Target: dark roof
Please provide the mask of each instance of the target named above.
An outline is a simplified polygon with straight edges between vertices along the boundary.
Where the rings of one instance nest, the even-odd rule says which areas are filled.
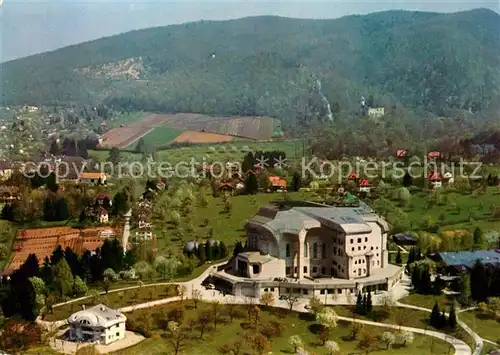
[[[471,269],[476,260],[480,260],[484,264],[495,264],[500,263],[500,250],[478,250],[476,251],[470,251],[448,252],[443,252],[438,254],[442,261],[449,266],[463,266]]]
[[[416,243],[417,241],[417,239],[409,234],[399,233],[392,236],[394,242],[398,243],[402,243],[407,242]]]

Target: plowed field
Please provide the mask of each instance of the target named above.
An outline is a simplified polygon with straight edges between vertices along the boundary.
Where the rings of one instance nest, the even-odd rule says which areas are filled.
[[[218,117],[199,114],[177,113],[179,114],[151,115],[141,120],[127,125],[123,127],[115,128],[105,133],[102,138],[101,147],[110,148],[114,147],[121,148],[129,146],[150,132],[157,127],[169,127],[181,130],[185,130],[203,133],[213,133],[221,135],[228,135],[257,140],[269,140],[273,137],[274,119],[270,117],[245,116]],[[216,139],[214,138],[205,138],[207,139]],[[209,140],[210,143],[215,141]],[[177,138],[173,141],[178,141]]]
[[[212,133],[192,131],[185,131],[175,138],[173,142],[176,143],[191,143],[195,144],[206,143],[211,143],[228,142],[232,141],[234,137],[229,135],[225,135]]]

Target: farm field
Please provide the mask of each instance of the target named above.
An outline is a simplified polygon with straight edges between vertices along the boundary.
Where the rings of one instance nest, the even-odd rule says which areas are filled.
[[[155,127],[148,133],[141,138],[144,140],[145,146],[149,147],[153,147],[166,145],[170,143],[175,140],[178,136],[183,134],[182,130],[169,127]],[[137,144],[138,144],[138,140],[133,142],[124,148],[130,149],[134,149]]]
[[[260,330],[271,321],[279,321],[283,327],[282,333],[271,338],[269,351],[273,353],[293,353],[293,349],[288,343],[289,336],[298,335],[304,343],[305,350],[320,355],[328,354],[327,349],[322,346],[318,338],[319,327],[310,315],[300,314],[294,312],[289,313],[284,310],[263,308],[260,313],[260,318],[258,328]],[[255,334],[256,332],[248,318],[244,306],[235,306],[237,316],[231,322],[225,311],[226,306],[222,305],[222,318],[215,331],[212,325],[208,325],[202,340],[200,337],[200,331],[196,325],[191,331],[186,330],[188,339],[184,347],[184,352],[194,355],[202,354],[213,355],[218,354],[221,347],[226,344],[230,344],[236,340],[245,337],[246,333]],[[155,319],[162,319],[161,315],[167,314],[169,310],[179,307],[184,308],[184,319],[195,319],[201,311],[211,311],[211,305],[206,303],[200,303],[195,310],[191,301],[186,301],[183,306],[178,303],[174,303],[148,310],[141,310],[127,314],[128,318],[140,323],[149,318],[153,336],[134,347],[113,353],[115,355],[137,355],[147,353],[153,355],[164,354],[166,349],[172,349],[168,337],[155,336],[165,334],[165,330],[156,324]],[[449,344],[434,338],[416,335],[413,342],[404,347],[399,341],[387,350],[384,344],[377,343],[372,353],[377,354],[406,355],[411,354],[447,354],[450,348]],[[361,351],[358,347],[360,336],[357,341],[351,338],[352,326],[350,322],[338,321],[338,327],[332,330],[329,339],[337,342],[343,354],[348,354]],[[380,327],[364,326],[361,333],[368,332],[380,336],[386,329]],[[253,350],[252,344],[243,340],[242,352]]]
[[[175,143],[191,143],[195,144],[206,143],[214,143],[229,142],[233,140],[235,136],[221,134],[204,132],[192,131],[185,131],[176,137],[173,141]]]
[[[132,145],[139,139],[146,136],[151,133],[155,136],[154,129],[160,127],[167,127],[182,131],[186,130],[190,131],[203,132],[227,135],[258,140],[269,140],[273,138],[273,131],[276,125],[276,119],[268,117],[219,117],[196,114],[183,113],[163,115],[153,114],[140,119],[141,113],[124,117],[117,122],[125,122],[123,127],[116,127],[105,133],[102,137],[103,141],[100,147],[107,148],[123,148]],[[169,143],[162,140],[161,144]],[[131,123],[125,123],[128,119]]]

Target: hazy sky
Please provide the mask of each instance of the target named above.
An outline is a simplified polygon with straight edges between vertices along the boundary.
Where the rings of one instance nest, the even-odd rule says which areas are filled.
[[[306,18],[335,18],[352,14],[361,14],[392,9],[398,9],[443,12],[453,12],[483,7],[500,12],[500,0],[438,1],[378,1],[374,0],[356,1],[256,1],[243,0],[235,1],[178,1],[158,0],[154,1],[134,0],[123,1],[111,0],[106,1],[94,0],[55,0],[51,1],[39,0],[0,0],[0,16],[1,20],[0,33],[0,62],[50,50],[68,45],[136,29],[201,20],[220,20],[259,15],[275,15]]]

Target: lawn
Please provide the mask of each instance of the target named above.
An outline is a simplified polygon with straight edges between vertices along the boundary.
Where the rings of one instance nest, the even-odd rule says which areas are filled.
[[[122,124],[128,124],[141,120],[146,117],[150,115],[151,113],[139,111],[135,112],[125,113],[115,115],[111,119],[107,121],[108,123],[108,128],[113,128],[118,127]]]
[[[483,315],[479,312],[473,311],[466,311],[458,314],[460,320],[467,324],[471,329],[485,339],[495,342],[500,342],[500,322],[496,320],[490,318]]]
[[[196,240],[200,243],[209,238],[209,231],[212,230],[212,234],[214,239],[224,242],[232,252],[232,247],[238,240],[242,240],[246,237],[244,227],[248,219],[257,213],[260,208],[271,201],[283,199],[283,195],[279,193],[260,193],[255,195],[246,195],[234,196],[231,198],[232,204],[232,209],[231,213],[224,213],[224,202],[222,198],[215,198],[210,194],[206,195],[208,203],[207,207],[196,205],[192,213],[188,216],[182,216],[181,221],[178,228],[166,223],[162,226],[156,225],[156,235],[158,239],[158,250],[160,251],[182,250],[184,243],[178,238],[179,228],[183,231],[183,241]],[[293,199],[300,199],[311,198],[311,193],[305,192],[289,192],[288,195]],[[205,227],[205,219],[209,221]],[[190,232],[192,226],[195,229]]]
[[[487,355],[491,353],[489,352],[496,350],[500,350],[500,346],[495,346],[491,344],[484,342],[483,344],[483,348],[481,354],[482,355]]]
[[[215,331],[211,323],[201,341],[198,326],[194,325],[192,330],[186,329],[184,333],[189,336],[182,353],[210,355],[219,354],[220,347],[233,342],[239,339],[243,339],[243,353],[253,350],[253,345],[245,340],[245,334],[255,334],[256,330],[250,322],[244,305],[235,306],[237,317],[230,322],[227,312],[227,306],[222,305],[222,318]],[[264,352],[272,351],[274,353],[293,353],[293,349],[288,343],[289,336],[299,335],[303,342],[305,349],[318,355],[327,354],[327,350],[320,344],[318,337],[319,327],[311,316],[306,314],[290,313],[281,309],[261,309],[257,330],[261,330],[272,321],[279,321],[283,327],[282,334],[271,337],[270,344],[271,348]],[[209,304],[204,303],[198,304],[198,309],[194,309],[191,301],[186,301],[182,307],[179,303],[167,305],[153,309],[137,311],[126,315],[134,322],[149,322],[153,333],[152,337],[134,347],[114,353],[116,355],[140,355],[144,354],[155,355],[164,354],[167,349],[173,349],[162,327],[159,327],[160,322],[164,320],[169,311],[176,307],[184,308],[184,323],[189,324],[189,319],[196,319],[200,311],[206,311],[214,313]],[[440,354],[447,354],[450,348],[449,344],[434,338],[416,335],[413,342],[405,347],[398,341],[387,351],[384,345],[377,343],[375,354]],[[352,326],[350,322],[339,321],[337,328],[331,332],[330,339],[336,341],[344,354],[359,352],[358,346],[359,340],[351,339]],[[366,332],[380,335],[389,329],[378,327],[364,326],[361,333]]]
[[[425,295],[414,293],[399,300],[398,302],[407,304],[421,307],[429,309],[432,309],[436,301],[437,301],[440,308],[445,307],[445,311],[447,311],[447,308],[451,306],[451,300],[445,295]]]
[[[106,305],[111,308],[119,308],[165,298],[175,296],[176,294],[176,286],[172,285],[160,286],[149,286],[145,285],[142,287],[130,290],[116,292],[112,292],[106,295],[102,295],[98,297],[92,297],[81,301],[75,302],[62,306],[53,308],[53,312],[46,314],[44,319],[48,321],[52,321],[65,319],[75,312],[81,310],[83,304],[88,308],[101,303]]]
[[[156,127],[149,133],[142,137],[146,146],[149,147],[163,146],[168,144],[172,141],[179,135],[184,131],[182,130],[169,127]],[[135,141],[128,146],[124,149],[134,149],[137,145],[139,141]]]

